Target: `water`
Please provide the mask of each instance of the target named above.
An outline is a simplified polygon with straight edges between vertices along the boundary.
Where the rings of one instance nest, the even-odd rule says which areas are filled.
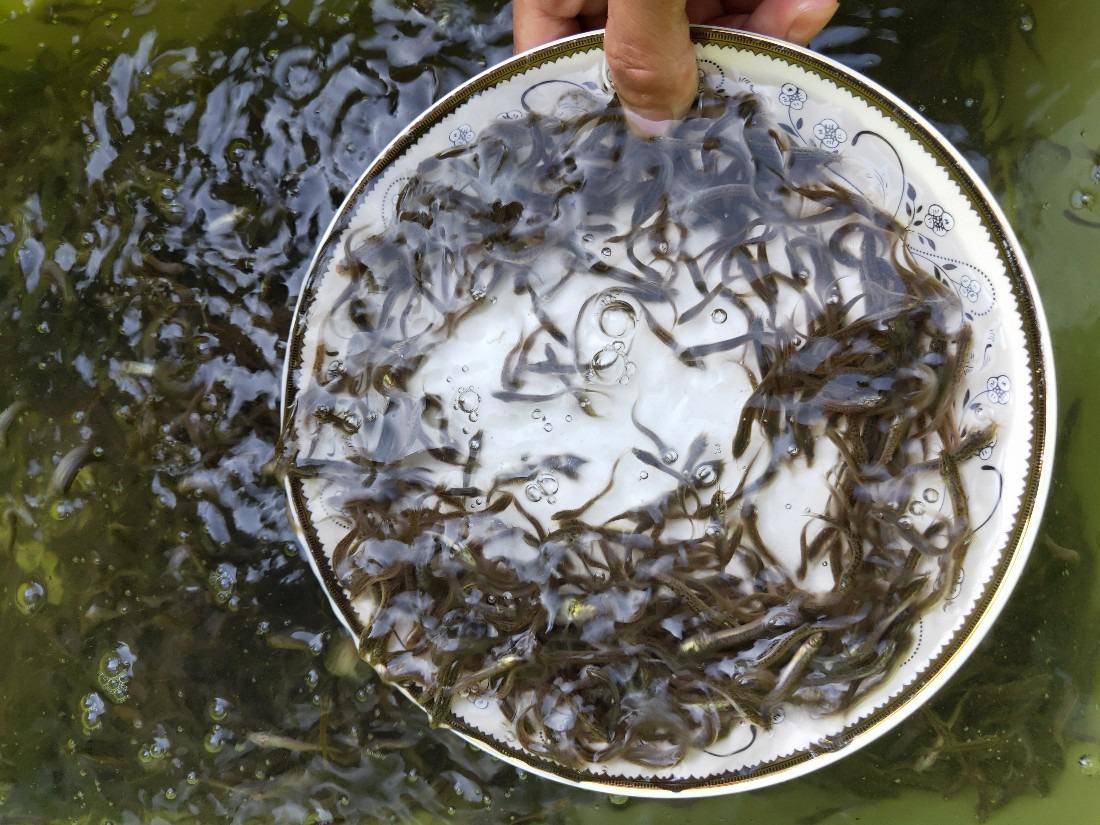
[[[1089,0],[976,0],[957,18],[939,1],[851,2],[818,46],[887,84],[922,109],[958,144],[1000,195],[1031,257],[1051,321],[1059,370],[1062,434],[1054,487],[1039,545],[1007,612],[974,659],[928,708],[872,747],[806,779],[755,794],[688,804],[630,801],[577,792],[518,773],[436,731],[357,662],[291,539],[272,466],[282,337],[312,249],[351,180],[388,139],[432,100],[510,49],[507,10],[490,2],[237,2],[6,3],[0,31],[0,312],[0,409],[21,400],[27,407],[6,418],[0,466],[0,639],[0,817],[38,821],[361,821],[749,823],[968,822],[983,812],[996,824],[1086,820],[1100,791],[1095,566],[1100,470],[1089,447],[1098,443],[1100,299],[1095,264],[1100,126],[1094,44],[1100,8]],[[92,446],[67,492],[48,494],[55,466],[81,443]],[[1072,209],[1074,191],[1093,198]]]

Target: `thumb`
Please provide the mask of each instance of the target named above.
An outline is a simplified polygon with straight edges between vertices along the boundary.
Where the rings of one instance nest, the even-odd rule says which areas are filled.
[[[610,0],[605,40],[605,50],[612,78],[629,119],[641,131],[654,135],[660,122],[681,118],[691,105],[698,91],[698,73],[684,0]]]

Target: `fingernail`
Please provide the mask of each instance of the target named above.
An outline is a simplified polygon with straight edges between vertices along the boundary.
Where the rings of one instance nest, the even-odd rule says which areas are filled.
[[[666,136],[678,121],[672,120],[651,119],[639,114],[624,106],[623,115],[630,129],[638,136],[649,139],[662,137]]]
[[[799,9],[798,13],[788,31],[786,37],[788,41],[804,44],[809,42],[819,31],[825,27],[835,14],[839,5],[835,0],[807,0]]]

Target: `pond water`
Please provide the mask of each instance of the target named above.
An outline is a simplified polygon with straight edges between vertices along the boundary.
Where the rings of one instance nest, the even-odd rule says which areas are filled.
[[[1008,609],[978,653],[927,708],[871,747],[802,780],[751,794],[688,803],[643,801],[585,793],[526,776],[429,727],[425,718],[359,664],[292,539],[273,457],[284,337],[311,253],[346,189],[380,148],[432,100],[510,51],[509,9],[488,0],[221,2],[0,0],[0,434],[0,822],[229,822],[710,823],[990,822],[1081,821],[1100,797],[1096,540],[1100,531],[1100,468],[1088,447],[1100,442],[1100,362],[1090,350],[1100,331],[1096,254],[1100,244],[1100,60],[1094,50],[1100,7],[1091,0],[973,0],[960,15],[938,0],[898,4],[852,0],[816,46],[879,80],[923,110],[967,155],[1000,196],[1030,255],[1052,326],[1058,363],[1061,433],[1055,480],[1040,540]]]

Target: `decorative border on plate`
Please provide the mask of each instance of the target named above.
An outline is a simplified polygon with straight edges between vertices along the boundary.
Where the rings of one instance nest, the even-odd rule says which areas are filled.
[[[1011,229],[982,185],[934,128],[874,83],[815,53],[783,42],[731,30],[693,26],[692,39],[699,44],[753,51],[817,74],[902,125],[949,176],[977,214],[997,250],[1009,280],[1026,343],[1032,417],[1025,486],[1007,543],[1001,549],[1001,559],[962,628],[902,692],[838,733],[828,747],[801,750],[781,758],[715,776],[678,778],[614,776],[569,768],[514,747],[452,715],[445,725],[492,753],[547,776],[590,788],[598,787],[672,794],[691,790],[732,791],[741,783],[773,775],[844,749],[852,740],[881,725],[891,726],[901,719],[896,715],[944,671],[959,666],[956,656],[969,645],[1011,569],[1016,576],[1031,547],[1023,539],[1041,515],[1049,479],[1049,459],[1045,452],[1054,436],[1053,360],[1034,283]],[[361,197],[386,167],[416,144],[421,137],[469,99],[512,78],[561,59],[603,48],[602,31],[572,37],[516,56],[466,83],[440,100],[390,144],[366,170],[337,212],[309,268],[294,317],[284,372],[282,423],[286,427],[294,404],[296,375],[303,363],[304,320],[315,297],[315,280],[326,271]],[[300,479],[287,479],[288,496],[299,535],[337,613],[356,636],[364,631],[353,607],[329,566],[311,519]]]

